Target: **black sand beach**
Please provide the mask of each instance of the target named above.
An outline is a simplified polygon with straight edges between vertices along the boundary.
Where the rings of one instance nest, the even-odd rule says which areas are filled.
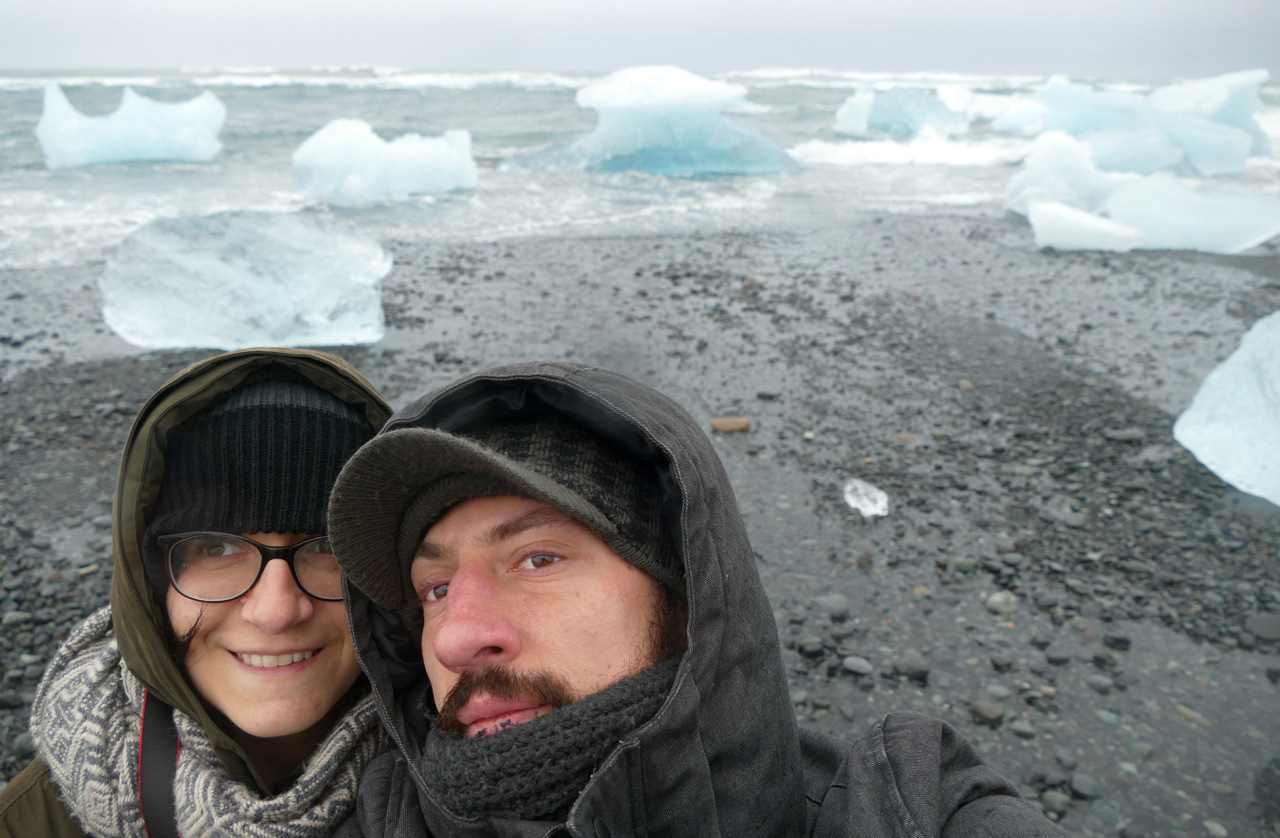
[[[1280,806],[1280,739],[1280,509],[1221,483],[1173,440],[1169,429],[1205,374],[1228,355],[1253,320],[1280,308],[1280,245],[1233,258],[1188,253],[1072,254],[1035,251],[1026,225],[1015,217],[865,216],[798,230],[713,231],[687,236],[534,238],[486,242],[384,241],[397,262],[383,286],[389,333],[377,347],[338,348],[399,406],[461,373],[525,358],[569,359],[615,369],[669,392],[710,429],[714,417],[746,417],[750,431],[712,434],[738,493],[775,609],[800,723],[852,736],[892,708],[932,713],[955,723],[993,763],[1074,833],[1101,836],[1259,836]],[[137,408],[168,375],[209,352],[142,352],[111,336],[98,315],[97,262],[45,271],[0,271],[0,545],[8,570],[0,581],[0,781],[14,775],[31,755],[25,715],[44,663],[72,624],[105,601],[110,570],[108,514],[117,454]],[[844,504],[841,485],[852,476],[877,485],[890,496],[889,516],[867,520]]]

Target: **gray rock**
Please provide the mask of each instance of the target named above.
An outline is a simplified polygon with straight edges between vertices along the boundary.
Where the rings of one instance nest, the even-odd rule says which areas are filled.
[[[1047,790],[1041,795],[1040,800],[1047,811],[1060,815],[1064,815],[1068,811],[1070,804],[1070,797],[1062,792],[1055,790]]]
[[[17,610],[12,610],[4,613],[0,620],[0,625],[7,626],[19,625],[31,622],[32,616],[29,612]]]
[[[1131,646],[1131,642],[1130,638],[1123,636],[1106,634],[1103,639],[1104,645],[1109,648],[1121,651],[1125,651],[1129,650]]]
[[[984,602],[985,608],[994,614],[1002,615],[1011,613],[1017,610],[1018,606],[1018,599],[1016,595],[1009,591],[1001,590],[995,592],[988,596]]]
[[[1077,763],[1075,756],[1063,748],[1060,748],[1055,751],[1055,759],[1061,767],[1069,771],[1074,769]]]
[[[913,650],[907,650],[900,658],[894,661],[892,665],[895,673],[909,678],[922,684],[927,682],[928,675],[930,668],[928,663],[920,652]]]
[[[24,704],[24,701],[18,693],[10,691],[0,692],[0,708],[7,709],[21,708]]]
[[[1029,739],[1034,738],[1036,734],[1034,728],[1029,721],[1022,719],[1018,719],[1010,724],[1009,729],[1017,736],[1024,739]]]
[[[985,690],[988,695],[997,700],[1004,700],[1011,697],[1012,691],[1000,683],[991,683],[986,686]]]
[[[804,704],[808,701],[809,695],[807,691],[802,689],[792,689],[790,692],[790,697],[791,703],[795,706],[799,706]]]
[[[995,702],[982,700],[973,702],[970,706],[971,713],[976,721],[994,728],[1000,725],[1004,717],[1004,709],[999,703]]]
[[[857,656],[848,656],[843,659],[842,664],[842,668],[846,671],[859,676],[865,676],[874,673],[874,667],[867,659]]]
[[[1119,717],[1116,713],[1106,710],[1100,709],[1095,711],[1095,716],[1098,720],[1107,725],[1114,726],[1119,723]]]
[[[824,652],[824,646],[822,638],[812,635],[808,635],[800,638],[797,642],[797,649],[803,655],[813,658],[822,656]]]
[[[1084,526],[1088,519],[1086,515],[1076,510],[1071,499],[1064,495],[1055,495],[1043,507],[1040,514],[1043,519],[1052,522],[1056,522],[1072,528],[1078,528]]]
[[[1141,442],[1145,437],[1145,432],[1142,428],[1136,427],[1127,427],[1121,428],[1104,430],[1103,435],[1106,439],[1117,442]]]
[[[977,566],[978,562],[977,558],[970,556],[955,558],[951,565],[955,571],[961,573],[968,573],[973,571]]]
[[[813,602],[816,607],[827,614],[833,621],[842,621],[848,618],[850,607],[850,602],[843,594],[833,593],[815,597]]]
[[[30,731],[23,731],[14,738],[11,744],[11,750],[14,755],[22,759],[29,758],[35,754],[35,749]]]
[[[1076,771],[1072,776],[1070,782],[1070,789],[1074,797],[1081,799],[1092,800],[1102,796],[1102,787],[1099,781],[1088,775]]]
[[[1109,694],[1114,686],[1113,678],[1102,674],[1092,674],[1085,677],[1085,681],[1086,685],[1095,691],[1103,695]]]
[[[1270,612],[1259,612],[1250,616],[1245,624],[1245,630],[1256,637],[1265,640],[1280,640],[1280,613]]]
[[[1005,672],[1011,669],[1013,664],[1013,656],[1007,652],[1000,651],[993,653],[990,657],[990,661],[994,669],[998,672]]]

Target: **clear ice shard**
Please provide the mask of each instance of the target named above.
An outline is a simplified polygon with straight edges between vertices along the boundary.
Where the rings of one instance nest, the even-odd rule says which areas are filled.
[[[859,512],[864,518],[888,516],[889,496],[882,490],[871,484],[856,478],[850,478],[843,484],[843,496],[846,503],[849,507]]]
[[[105,323],[128,342],[144,348],[199,348],[232,349],[256,346],[323,346],[370,343],[380,340],[385,329],[379,285],[393,262],[377,241],[329,229],[294,214],[235,211],[210,215],[155,220],[137,230],[120,245],[99,279]]]
[[[323,200],[334,206],[354,207],[400,199],[413,195],[441,193],[474,187],[479,173],[471,152],[471,137],[468,131],[446,131],[442,137],[425,137],[418,134],[405,134],[388,142],[378,136],[367,122],[354,119],[338,119],[327,124],[300,145],[292,156],[292,176],[296,190],[307,200]]]
[[[649,66],[624,69],[579,89],[576,99],[579,106],[597,111],[597,127],[591,132],[566,143],[505,161],[502,169],[523,170],[552,167],[574,167],[596,172],[638,171],[667,176],[726,175],[757,175],[799,170],[800,164],[775,142],[722,116],[724,108],[745,105],[746,88],[741,85],[707,79],[674,66]]]
[[[1280,505],[1280,342],[1280,312],[1274,312],[1255,322],[1243,337],[1237,350],[1204,378],[1190,405],[1179,417],[1173,427],[1173,437],[1220,478],[1240,490]]]
[[[105,163],[161,161],[206,162],[213,159],[222,147],[218,138],[226,118],[226,108],[212,92],[206,91],[191,99],[176,103],[162,103],[137,94],[131,87],[124,87],[120,108],[104,116],[86,116],[73,107],[58,84],[50,83],[45,87],[43,112],[36,128],[36,134],[48,168],[56,170]]]

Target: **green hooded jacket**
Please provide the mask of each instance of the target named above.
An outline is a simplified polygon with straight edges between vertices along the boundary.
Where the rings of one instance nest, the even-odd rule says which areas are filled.
[[[251,349],[217,355],[192,365],[173,376],[144,404],[128,436],[118,469],[113,506],[113,575],[110,594],[113,628],[122,659],[148,690],[201,723],[223,763],[237,780],[268,797],[271,793],[230,734],[219,727],[170,655],[166,617],[149,589],[142,561],[142,539],[163,478],[165,442],[169,431],[203,410],[218,397],[241,384],[265,367],[280,364],[347,402],[361,407],[375,430],[385,422],[391,410],[371,384],[348,362],[327,353],[303,349]],[[0,792],[0,838],[78,838],[85,834],[63,805],[44,762],[38,758]]]

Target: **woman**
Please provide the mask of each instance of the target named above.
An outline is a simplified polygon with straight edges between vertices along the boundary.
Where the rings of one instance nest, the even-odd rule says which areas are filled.
[[[47,667],[32,707],[31,728],[38,758],[0,793],[0,837],[37,838],[44,836],[323,836],[352,811],[356,779],[383,742],[375,710],[352,648],[337,567],[328,548],[325,520],[329,490],[342,464],[386,419],[389,409],[370,384],[342,359],[316,351],[257,349],[219,355],[189,367],[170,380],[142,409],[129,436],[118,473],[114,506],[112,603],[76,628]]]

